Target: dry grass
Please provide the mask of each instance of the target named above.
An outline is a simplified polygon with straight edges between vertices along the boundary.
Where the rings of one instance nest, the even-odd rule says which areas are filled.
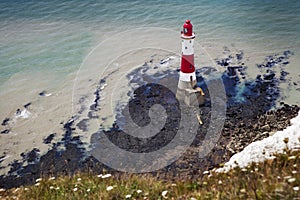
[[[68,177],[44,178],[41,180],[37,180],[37,184],[32,186],[16,188],[0,192],[1,199],[65,199],[126,199],[126,195],[130,199],[213,199],[300,199],[300,151],[294,151],[276,155],[275,159],[256,164],[254,163],[244,169],[237,168],[226,173],[217,174],[211,171],[197,181],[179,181],[175,182],[165,181],[159,181],[150,176],[132,175],[117,177],[110,177],[104,178],[93,175],[79,174],[73,177]]]

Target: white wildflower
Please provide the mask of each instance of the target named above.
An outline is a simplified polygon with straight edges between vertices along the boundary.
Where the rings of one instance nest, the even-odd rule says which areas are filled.
[[[206,175],[204,174],[209,174],[209,171],[204,171],[203,174]]]
[[[28,188],[24,188],[25,191],[28,191],[30,189]]]
[[[97,175],[98,178],[101,178],[102,176],[102,174]]]
[[[296,158],[296,156],[292,156],[288,157],[288,160],[292,160]]]
[[[131,196],[133,195],[129,194],[124,197],[127,199],[133,197]]]
[[[220,180],[219,179],[218,184],[222,184],[222,181]]]
[[[138,195],[140,193],[142,193],[142,190],[137,190]]]
[[[171,184],[172,187],[176,187],[177,185],[174,183]]]
[[[12,192],[15,193],[21,189],[19,188],[17,188]]]
[[[52,186],[50,186],[50,189],[54,189],[54,187]]]
[[[276,156],[270,156],[269,159],[272,160],[276,158]]]
[[[75,192],[79,189],[76,187],[72,190]]]
[[[81,182],[79,181],[83,180],[81,178],[77,178],[77,181]]]
[[[167,196],[166,196],[168,192],[169,191],[163,191],[161,194],[163,198],[167,198]]]
[[[242,193],[246,193],[246,189],[241,189],[240,192]]]
[[[293,187],[294,192],[295,191],[299,191],[299,187],[297,186],[298,187]]]
[[[39,182],[35,184],[35,186],[39,186],[40,184],[40,182]]]
[[[291,183],[296,181],[296,178],[292,178],[288,179],[288,182]]]
[[[108,191],[112,190],[113,188],[113,186],[109,186],[105,189]]]
[[[54,188],[57,190],[58,190],[61,188],[59,187]]]
[[[247,169],[246,168],[242,168],[241,171],[246,172],[247,172]]]
[[[191,196],[190,200],[196,200],[196,198],[192,197]]]
[[[105,175],[102,176],[103,179],[111,177],[111,174],[107,174]]]
[[[293,169],[292,174],[296,174],[297,172],[298,171],[294,170]]]
[[[90,188],[89,188],[85,191],[90,192]]]
[[[50,180],[55,180],[55,177],[51,177],[51,178],[48,179]]]
[[[0,192],[2,192],[7,191],[3,188],[0,188]]]
[[[36,178],[36,182],[38,182],[42,181],[42,178],[38,178],[37,180]]]
[[[293,177],[290,176],[285,176],[284,179],[289,179]]]

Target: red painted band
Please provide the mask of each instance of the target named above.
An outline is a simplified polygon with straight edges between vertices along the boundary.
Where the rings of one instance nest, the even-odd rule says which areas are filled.
[[[191,73],[195,71],[194,62],[194,55],[182,55],[181,64],[181,72],[186,73]]]

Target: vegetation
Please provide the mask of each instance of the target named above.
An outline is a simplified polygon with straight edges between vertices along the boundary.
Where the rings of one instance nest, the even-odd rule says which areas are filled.
[[[236,168],[226,173],[205,172],[203,177],[199,176],[199,180],[189,181],[180,181],[158,180],[154,177],[142,175],[116,175],[112,176],[109,174],[98,175],[78,174],[72,177],[49,177],[36,180],[36,184],[31,186],[25,187],[15,188],[7,190],[1,189],[0,192],[1,199],[93,199],[296,199],[300,198],[300,151],[298,150],[293,152],[289,151],[276,155],[273,160],[268,160],[262,163],[254,163],[245,168]]]

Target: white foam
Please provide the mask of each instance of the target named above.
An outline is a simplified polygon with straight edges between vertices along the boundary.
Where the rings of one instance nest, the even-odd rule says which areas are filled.
[[[52,93],[45,93],[44,96],[47,97],[48,97],[52,95]]]
[[[171,56],[163,60],[161,60],[160,65],[162,67],[166,67],[170,65],[171,60],[174,60],[176,58],[173,56]]]
[[[24,118],[22,119],[30,118],[28,117],[32,114],[26,109],[22,110],[21,112],[16,114],[16,118]]]
[[[253,142],[249,145],[242,151],[232,156],[229,161],[225,163],[224,167],[216,170],[216,172],[226,172],[233,168],[238,166],[242,168],[246,167],[248,165],[253,162],[261,162],[265,160],[274,158],[274,153],[282,153],[285,148],[287,148],[291,150],[296,149],[300,149],[300,110],[298,116],[292,119],[291,120],[291,125],[282,131],[278,131],[273,135],[260,141]],[[289,139],[287,143],[284,142],[285,139]]]
[[[104,90],[104,88],[108,85],[106,83],[100,87],[100,90]]]

